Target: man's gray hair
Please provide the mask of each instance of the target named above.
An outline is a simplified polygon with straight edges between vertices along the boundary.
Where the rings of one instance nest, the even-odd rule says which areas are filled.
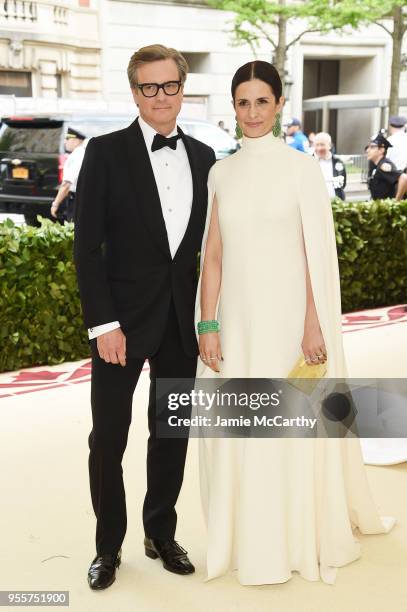
[[[332,140],[330,134],[326,132],[320,132],[315,135],[314,141],[315,143],[318,139],[322,139],[323,140],[330,146],[332,145]]]

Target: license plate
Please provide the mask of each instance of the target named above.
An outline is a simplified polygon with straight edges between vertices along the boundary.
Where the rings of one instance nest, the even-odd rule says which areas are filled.
[[[12,169],[12,177],[15,178],[24,179],[28,179],[29,175],[29,173],[28,168],[22,167],[16,167]]]

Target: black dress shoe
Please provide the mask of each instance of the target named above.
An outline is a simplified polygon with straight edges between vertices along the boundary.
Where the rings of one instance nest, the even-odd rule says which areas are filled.
[[[110,554],[106,554],[95,557],[88,571],[88,582],[91,589],[98,590],[107,588],[115,581],[116,575],[116,568],[119,568],[121,561],[121,548],[117,554],[118,555]]]
[[[153,538],[149,538],[145,537],[144,542],[146,556],[153,559],[160,558],[163,563],[164,568],[171,572],[184,575],[193,573],[195,568],[188,558],[187,551],[180,546],[175,540],[161,540]]]

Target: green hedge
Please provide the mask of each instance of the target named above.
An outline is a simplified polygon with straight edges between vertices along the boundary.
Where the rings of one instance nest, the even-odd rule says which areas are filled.
[[[82,321],[72,254],[73,240],[73,224],[61,225],[48,220],[42,220],[42,227],[16,226],[10,219],[0,224],[0,371],[14,370],[24,367],[45,364],[55,364],[84,357],[90,354],[86,331]]]
[[[0,223],[0,371],[8,371],[41,364],[55,364],[89,356],[89,348],[86,331],[83,326],[72,255],[73,237],[73,224],[61,225],[42,218],[41,227],[17,226],[10,220]],[[350,203],[334,200],[332,204],[334,213],[341,278],[343,312],[349,312],[364,308],[407,302],[407,201],[397,203],[392,200]]]
[[[391,199],[366,202],[347,203],[335,198],[332,204],[334,214],[341,282],[342,308],[343,312],[349,312],[361,309],[407,302],[407,200],[398,203]]]

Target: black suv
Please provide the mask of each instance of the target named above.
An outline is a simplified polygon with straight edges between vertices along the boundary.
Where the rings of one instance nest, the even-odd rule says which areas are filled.
[[[51,116],[11,116],[1,118],[0,135],[0,212],[24,214],[27,223],[37,225],[36,218],[37,214],[50,218],[50,206],[56,195],[58,187],[62,179],[63,166],[67,155],[64,148],[64,141],[68,126],[77,129],[89,137],[123,128],[130,124],[134,117],[103,117],[66,114]]]
[[[90,138],[99,135],[127,127],[134,120],[135,116],[125,115],[121,116],[71,113],[62,113],[53,115],[18,116],[2,117],[0,128],[0,212],[23,214],[27,224],[37,225],[36,216],[39,214],[50,219],[50,208],[62,179],[63,166],[67,155],[64,149],[64,141],[68,126],[75,128]],[[214,149],[218,159],[235,152],[239,145],[229,134],[206,121],[191,119],[180,119],[179,123],[186,133],[206,142]]]

